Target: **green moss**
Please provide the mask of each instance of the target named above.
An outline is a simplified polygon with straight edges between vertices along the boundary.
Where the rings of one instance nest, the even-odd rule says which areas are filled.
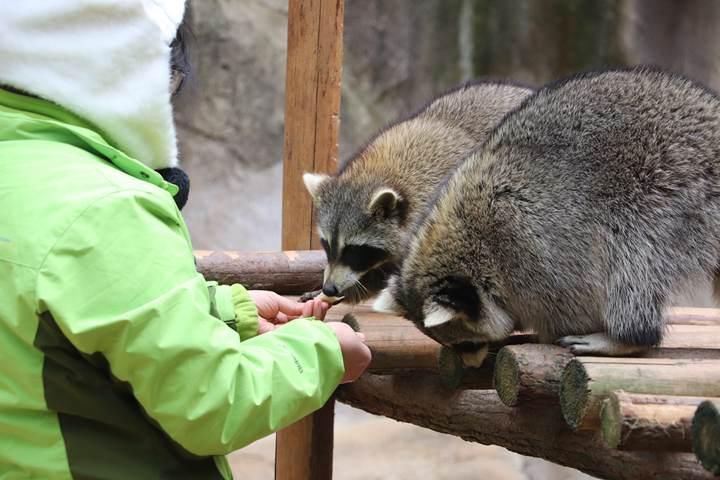
[[[692,429],[693,449],[704,468],[716,475],[720,475],[720,414],[716,405],[710,401],[706,401],[700,404],[693,418]]]
[[[459,356],[455,351],[447,347],[442,347],[438,359],[438,365],[441,381],[447,388],[454,389],[458,388],[462,382],[465,368],[461,358]]]
[[[502,402],[508,406],[517,406],[519,390],[519,371],[517,362],[510,350],[503,348],[499,352],[495,360],[495,374],[493,380],[495,388]]]
[[[576,429],[580,426],[587,407],[589,393],[586,388],[589,378],[582,363],[576,359],[572,359],[568,364],[563,372],[560,386],[559,397],[562,413],[566,422],[571,428]]]

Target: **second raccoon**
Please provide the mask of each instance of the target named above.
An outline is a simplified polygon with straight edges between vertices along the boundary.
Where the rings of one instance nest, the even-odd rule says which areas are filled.
[[[378,300],[379,306],[403,313],[428,335],[458,350],[469,365],[481,363],[489,341],[501,340],[515,329],[534,329],[545,342],[558,341],[576,353],[618,355],[648,348],[660,342],[664,331],[663,314],[671,295],[698,277],[716,278],[720,261],[720,100],[715,93],[679,75],[646,68],[580,74],[538,90],[522,107],[506,117],[480,151],[476,151],[456,170],[420,229],[400,274]]]
[[[412,227],[440,182],[470,151],[484,141],[489,133],[508,112],[518,107],[532,92],[527,88],[499,82],[479,82],[460,87],[435,99],[417,113],[386,128],[340,168],[335,176],[308,173],[304,175],[304,182],[314,202],[321,241],[328,259],[322,291],[327,300],[333,302],[343,298],[352,304],[375,295],[384,285],[388,275],[395,270],[410,244]]]

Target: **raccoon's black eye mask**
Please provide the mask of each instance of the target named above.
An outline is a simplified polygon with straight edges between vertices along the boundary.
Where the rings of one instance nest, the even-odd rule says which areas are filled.
[[[480,307],[480,299],[476,289],[470,280],[465,277],[455,276],[449,276],[441,280],[437,283],[433,299],[437,304],[450,308],[458,312],[464,313],[470,318],[476,318]]]
[[[388,252],[383,249],[366,245],[346,245],[341,252],[340,261],[354,271],[366,271],[386,261],[389,257]]]

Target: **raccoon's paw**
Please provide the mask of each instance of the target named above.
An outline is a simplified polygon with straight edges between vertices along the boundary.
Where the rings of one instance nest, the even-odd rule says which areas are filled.
[[[466,367],[477,368],[481,367],[488,354],[489,349],[487,344],[475,351],[471,352],[462,352],[460,356],[461,356],[463,363]]]
[[[299,302],[304,303],[309,301],[315,298],[322,293],[322,290],[315,290],[317,291],[313,291],[307,292],[301,295],[298,300]]]
[[[616,356],[622,356],[646,352],[650,348],[645,346],[630,345],[617,342],[611,339],[604,333],[596,333],[592,334],[577,336],[566,336],[559,339],[555,342],[560,346],[568,348],[574,355],[593,355]]]

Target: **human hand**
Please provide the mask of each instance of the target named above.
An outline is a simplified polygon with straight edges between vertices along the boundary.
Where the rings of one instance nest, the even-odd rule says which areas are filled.
[[[340,322],[327,322],[326,325],[330,327],[334,332],[337,338],[341,348],[345,370],[341,383],[349,383],[357,380],[367,368],[372,358],[371,351],[365,343],[365,337],[361,332],[356,332],[347,324]]]
[[[319,320],[323,320],[330,305],[318,299],[313,300],[305,303],[295,302],[273,292],[260,290],[252,290],[247,292],[255,304],[257,309],[259,318],[258,333],[262,334],[272,330],[277,326],[296,318],[312,316]]]

